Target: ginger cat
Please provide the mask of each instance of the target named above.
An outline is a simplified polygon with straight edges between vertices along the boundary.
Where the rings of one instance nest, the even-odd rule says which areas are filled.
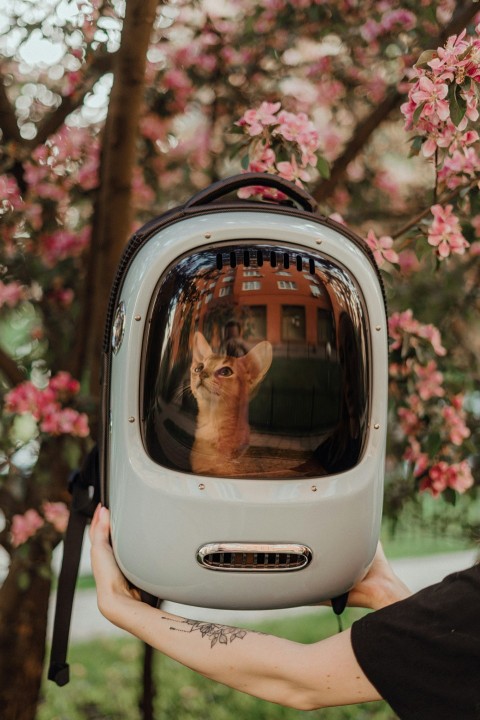
[[[221,476],[237,475],[242,473],[242,462],[240,458],[249,445],[250,429],[248,415],[249,402],[254,390],[263,379],[270,367],[272,360],[272,345],[267,341],[260,342],[245,355],[241,357],[231,357],[227,355],[215,354],[201,332],[196,332],[194,336],[192,361],[190,374],[191,382],[191,390],[197,402],[198,410],[195,438],[190,457],[193,473]]]

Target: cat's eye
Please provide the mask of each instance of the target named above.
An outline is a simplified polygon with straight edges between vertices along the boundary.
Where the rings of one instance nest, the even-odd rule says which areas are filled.
[[[231,368],[227,366],[226,366],[219,369],[216,374],[223,377],[228,377],[234,374]]]
[[[205,364],[201,363],[195,367],[194,370],[195,373],[199,373],[204,369],[204,365]]]

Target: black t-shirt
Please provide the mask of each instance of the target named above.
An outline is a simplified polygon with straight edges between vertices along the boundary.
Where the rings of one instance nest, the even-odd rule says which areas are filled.
[[[402,720],[480,720],[480,564],[467,570],[450,575],[441,582],[421,591],[407,599],[367,615],[352,625],[351,640],[355,656],[369,680]]]

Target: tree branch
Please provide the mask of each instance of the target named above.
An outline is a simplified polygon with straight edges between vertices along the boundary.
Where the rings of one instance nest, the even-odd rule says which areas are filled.
[[[4,143],[14,142],[20,145],[24,142],[20,134],[16,117],[13,106],[8,97],[3,75],[3,73],[0,78],[0,127],[2,131]]]
[[[9,383],[13,386],[17,385],[26,380],[25,374],[21,371],[13,359],[0,347],[0,373],[5,376]]]
[[[358,123],[342,154],[334,162],[331,169],[330,178],[321,182],[313,192],[313,196],[319,203],[331,196],[339,182],[343,177],[349,164],[354,160],[367,143],[375,130],[390,115],[392,111],[398,108],[404,96],[397,88],[393,87],[388,90],[383,101],[365,118]],[[469,2],[456,11],[449,22],[435,38],[423,48],[435,48],[442,45],[450,35],[458,33],[466,27],[471,19],[480,11],[480,6],[474,2]]]
[[[431,206],[427,206],[412,219],[407,222],[391,235],[392,239],[396,240],[406,233],[414,227],[419,224],[419,222],[431,212]],[[463,192],[464,194],[478,185],[478,178],[476,178],[468,184],[457,187],[444,197],[439,199],[437,198],[435,202],[445,205],[451,202]]]
[[[51,113],[44,117],[38,126],[36,137],[24,144],[31,153],[34,148],[43,143],[55,132],[62,126],[66,118],[75,110],[82,105],[85,97],[92,89],[95,84],[102,75],[112,71],[114,66],[116,53],[108,53],[103,50],[94,56],[89,65],[83,82],[79,88],[70,96],[63,96],[60,105]]]
[[[42,144],[55,132],[61,127],[67,117],[83,103],[85,97],[92,89],[94,85],[102,75],[112,71],[114,66],[116,53],[107,53],[103,47],[92,55],[87,68],[83,68],[84,78],[80,87],[70,96],[63,96],[59,105],[56,109],[44,116],[37,127],[37,135],[31,140],[26,140],[21,136],[14,108],[8,97],[3,76],[0,77],[0,125],[3,135],[4,143],[13,142],[17,144],[21,150],[21,155],[28,155],[37,147]],[[18,168],[16,174],[18,182],[22,185],[22,177],[18,177]]]

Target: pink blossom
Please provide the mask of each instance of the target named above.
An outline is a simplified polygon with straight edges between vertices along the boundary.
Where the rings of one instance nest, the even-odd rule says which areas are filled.
[[[290,161],[278,162],[276,166],[278,170],[278,174],[282,177],[297,184],[302,185],[302,180],[306,181],[310,180],[310,176],[307,171],[299,167],[294,156],[292,156]]]
[[[393,342],[391,346],[392,350],[401,349],[406,339],[413,345],[418,345],[416,338],[428,341],[432,346],[436,354],[442,356],[446,354],[446,350],[441,343],[441,338],[439,330],[431,324],[420,324],[413,316],[412,309],[408,309],[402,312],[393,313],[389,319],[389,334]]]
[[[431,211],[434,219],[428,231],[428,243],[437,248],[437,254],[440,259],[446,258],[452,253],[463,254],[469,245],[461,232],[459,220],[453,213],[453,205],[442,206],[438,204],[431,207]]]
[[[381,33],[382,29],[380,24],[370,17],[360,28],[360,33],[366,42],[371,42],[377,39],[377,38]]]
[[[417,458],[414,465],[413,473],[414,477],[419,477],[423,475],[427,469],[429,464],[430,458],[426,453],[420,453]]]
[[[283,110],[278,114],[279,126],[274,129],[274,135],[280,135],[288,141],[297,143],[301,152],[301,161],[303,166],[308,164],[315,165],[316,163],[315,151],[319,149],[319,134],[315,127],[306,114],[302,113],[295,114]]]
[[[470,467],[467,461],[449,465],[446,461],[440,461],[434,465],[430,469],[427,476],[421,481],[420,488],[421,491],[429,491],[435,498],[448,488],[455,490],[460,493],[466,492],[472,486],[474,482]]]
[[[445,99],[448,94],[448,85],[436,78],[433,80],[426,76],[421,76],[418,81],[417,88],[411,91],[410,96],[417,107],[424,103],[422,112],[427,118],[435,114],[441,121],[446,121],[450,114],[449,104]]]
[[[258,110],[253,109],[247,110],[236,124],[240,126],[247,126],[247,133],[252,136],[262,134],[264,127],[276,124],[280,121],[276,114],[281,106],[281,102],[272,103],[263,101]]]
[[[393,239],[389,236],[382,236],[377,239],[375,232],[370,228],[366,238],[366,242],[373,252],[377,264],[380,268],[386,260],[391,263],[398,263],[398,254],[393,249]]]
[[[165,119],[158,116],[152,113],[149,113],[141,118],[140,123],[140,131],[143,137],[147,138],[154,143],[160,140],[164,140],[166,138],[169,126]]]
[[[88,419],[86,414],[69,407],[62,407],[61,403],[67,400],[79,391],[79,384],[67,372],[61,372],[54,376],[45,388],[38,388],[30,381],[25,381],[8,392],[5,397],[5,410],[10,413],[22,414],[29,413],[40,423],[40,431],[54,435],[69,434],[79,437],[87,437],[89,433]]]
[[[28,509],[23,515],[15,514],[12,519],[11,532],[13,546],[17,547],[25,542],[36,533],[38,529],[44,525],[44,521],[37,511],[33,509]]]
[[[60,533],[65,533],[68,523],[69,515],[69,511],[65,503],[61,502],[43,502],[42,509],[43,513],[46,520],[53,525],[56,530]]]
[[[67,258],[79,256],[88,245],[90,238],[90,228],[85,226],[82,230],[75,232],[63,229],[58,230],[49,235],[45,235],[41,238],[42,254],[42,259],[48,267],[52,267],[58,262]]]
[[[54,392],[48,389],[41,390],[34,385],[29,381],[25,381],[8,392],[5,397],[5,408],[7,412],[21,414],[29,413],[37,420],[41,418],[44,407],[54,402]]]
[[[417,435],[421,427],[421,418],[424,412],[423,406],[419,396],[412,393],[407,399],[407,407],[400,407],[397,412],[399,418],[401,430],[406,437]]]
[[[402,32],[413,29],[417,23],[416,17],[413,12],[403,8],[399,8],[395,9],[389,10],[382,16],[381,25],[383,32],[392,32],[397,25],[400,28]]]
[[[470,436],[471,432],[464,422],[464,417],[455,406],[447,406],[442,409],[442,416],[444,420],[449,437],[451,443],[455,445],[460,446],[466,438]]]
[[[415,363],[414,368],[418,379],[416,383],[416,389],[421,399],[425,401],[435,397],[443,397],[445,393],[443,386],[442,388],[443,379],[443,375],[437,368],[436,361],[432,360],[425,366]]]
[[[57,406],[52,406],[49,412],[44,413],[40,426],[41,431],[55,436],[63,434],[68,434],[79,437],[87,437],[89,433],[88,423],[88,419],[85,413],[81,413],[71,408],[60,408]]]
[[[18,210],[22,208],[22,200],[16,180],[11,175],[4,174],[0,176],[0,209],[9,210]]]
[[[8,283],[4,283],[0,279],[0,308],[5,305],[11,308],[15,307],[20,301],[26,298],[26,290],[21,284],[15,281],[12,281]]]
[[[459,493],[463,493],[474,485],[474,479],[468,461],[465,460],[455,465],[455,477],[450,478],[450,486]]]
[[[469,254],[473,257],[480,257],[480,241],[476,241],[470,245],[469,252]]]
[[[49,382],[49,387],[58,395],[62,395],[62,397],[78,394],[80,387],[80,383],[75,379],[67,371],[59,371],[56,375],[51,378]]]
[[[340,213],[336,212],[329,215],[329,219],[330,219],[342,225],[346,225],[346,223],[344,219]]]
[[[398,261],[402,274],[408,276],[418,271],[420,267],[420,263],[416,254],[413,250],[408,249],[401,251],[398,255]]]

